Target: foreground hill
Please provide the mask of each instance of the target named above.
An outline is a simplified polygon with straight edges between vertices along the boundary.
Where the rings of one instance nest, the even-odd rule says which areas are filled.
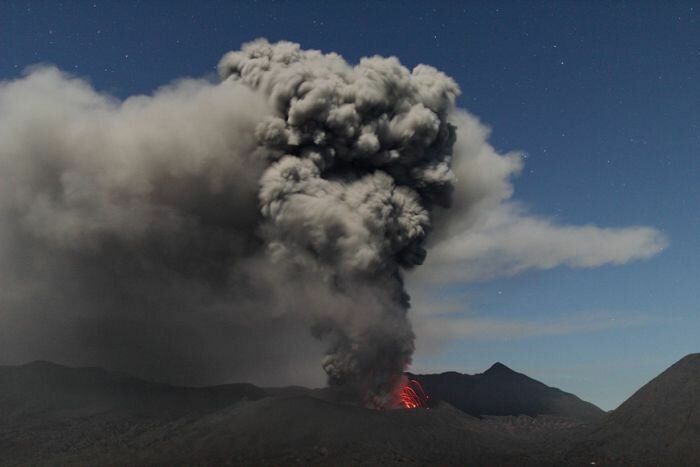
[[[588,431],[570,452],[566,458],[569,464],[586,461],[595,462],[599,465],[670,466],[700,466],[700,352],[683,358],[640,389],[601,423]]]
[[[555,420],[510,417],[479,420],[441,402],[431,409],[376,411],[350,404],[334,402],[327,392],[293,388],[264,390],[246,383],[206,388],[186,388],[153,383],[95,368],[70,368],[46,362],[36,362],[28,365],[0,368],[0,465],[101,465],[105,464],[216,465],[350,465],[373,463],[385,465],[424,465],[439,459],[443,465],[459,465],[466,461],[482,465],[545,465],[552,442],[551,427],[563,433],[571,428]]]
[[[328,391],[299,388],[262,389],[249,384],[235,384],[204,388],[187,388],[149,382],[96,368],[70,368],[46,362],[0,368],[0,466],[40,465],[391,465],[572,466],[584,465],[637,466],[653,465],[700,466],[700,353],[683,359],[640,390],[614,412],[595,421],[596,411],[580,400],[497,364],[482,375],[471,376],[454,374],[418,376],[428,388],[457,403],[470,402],[460,410],[443,401],[428,409],[378,411],[336,401]],[[470,409],[480,417],[467,414]]]
[[[525,375],[514,371],[500,363],[496,363],[484,373],[472,375],[450,372],[426,375],[411,375],[410,377],[419,380],[431,398],[445,401],[468,414],[479,417],[486,415],[504,416],[511,415],[526,415],[532,417],[543,415],[555,416],[583,422],[591,422],[599,420],[605,416],[605,412],[591,403],[582,400],[574,395],[546,385]]]

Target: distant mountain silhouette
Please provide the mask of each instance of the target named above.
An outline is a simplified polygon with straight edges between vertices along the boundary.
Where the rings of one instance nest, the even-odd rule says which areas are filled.
[[[468,375],[451,372],[435,375],[415,375],[436,402],[430,410],[373,410],[337,401],[330,391],[295,387],[262,389],[246,383],[199,388],[180,387],[150,382],[97,368],[71,368],[44,361],[18,366],[0,366],[0,467],[23,465],[254,465],[386,465],[579,466],[700,466],[700,353],[682,359],[634,394],[610,415],[572,395],[555,389],[497,363],[482,374]]]
[[[700,466],[700,353],[688,355],[673,365],[640,389],[607,417],[605,421],[588,432],[580,443],[569,453],[568,460],[572,462],[584,461],[595,462],[599,465],[670,466]]]
[[[514,371],[498,361],[484,373],[472,375],[450,372],[438,374],[409,375],[421,383],[431,398],[445,401],[468,414],[475,416],[495,415],[499,416],[514,415],[525,415],[533,417],[540,415],[557,416],[585,422],[600,420],[606,413],[589,402],[585,402],[574,395],[546,385],[523,374]]]
[[[478,465],[529,466],[541,465],[537,456],[529,453],[529,440],[520,440],[510,433],[503,432],[496,422],[486,424],[446,404],[439,404],[431,410],[373,410],[351,404],[333,402],[324,391],[293,387],[264,390],[248,384],[234,384],[204,388],[186,388],[153,383],[96,368],[71,368],[47,362],[36,362],[26,365],[0,367],[0,466],[109,465],[193,465],[204,466],[237,465],[425,465],[438,458],[443,465],[460,465],[466,458]]]
[[[241,399],[258,399],[266,396],[265,391],[250,384],[233,384],[201,388],[181,387],[145,381],[126,375],[97,368],[72,368],[45,361],[38,361],[19,366],[0,366],[0,426],[15,420],[26,420],[33,416],[50,417],[54,412],[64,416],[74,411],[82,415],[114,411],[143,414],[156,413],[161,417],[169,415],[180,416],[190,411],[213,410]]]

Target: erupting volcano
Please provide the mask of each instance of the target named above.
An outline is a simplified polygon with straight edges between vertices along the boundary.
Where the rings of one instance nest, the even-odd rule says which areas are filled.
[[[402,386],[398,395],[398,407],[409,409],[422,408],[428,408],[429,397],[419,382],[414,379],[408,379]]]

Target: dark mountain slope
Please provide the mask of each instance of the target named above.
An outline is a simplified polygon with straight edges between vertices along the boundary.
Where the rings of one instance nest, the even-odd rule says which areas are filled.
[[[85,415],[113,411],[143,414],[155,413],[160,417],[171,415],[178,416],[191,411],[214,410],[242,399],[258,399],[266,396],[265,391],[250,384],[233,384],[201,388],[181,387],[150,382],[97,368],[72,368],[44,361],[38,361],[26,365],[16,366],[0,366],[0,426],[12,423],[25,423],[34,416],[46,418],[55,415],[66,416],[75,411],[76,415]]]
[[[700,466],[700,353],[682,359],[640,390],[613,413],[595,422],[575,422],[597,416],[595,407],[498,364],[483,374],[471,376],[454,373],[418,376],[434,399],[451,399],[481,417],[477,418],[440,401],[432,409],[378,411],[336,402],[329,391],[293,387],[267,391],[245,383],[205,388],[185,388],[153,383],[94,368],[75,369],[44,362],[14,367],[0,367],[0,466],[33,465],[417,465],[549,466],[554,465],[687,466]]]
[[[579,462],[596,462],[600,465],[626,465],[645,466],[649,465],[682,466],[700,466],[700,353],[687,355],[644,386],[612,413],[605,421],[588,432],[567,457],[568,463]]]
[[[514,371],[500,363],[496,363],[484,373],[472,375],[450,372],[440,374],[418,375],[410,375],[410,377],[419,380],[429,395],[434,399],[442,400],[473,416],[496,415],[527,415],[533,417],[540,415],[556,416],[584,422],[600,420],[606,413],[594,405],[580,399],[574,395],[546,385],[525,375]]]
[[[329,465],[422,465],[438,461],[442,465],[506,465],[521,466],[546,464],[545,449],[533,449],[532,439],[500,430],[499,425],[485,423],[446,404],[439,404],[432,409],[376,411],[312,396],[314,391],[301,395],[268,397],[264,391],[251,385],[229,385],[210,388],[184,388],[152,383],[98,369],[73,369],[43,361],[17,367],[0,367],[0,465]],[[294,389],[279,391],[283,394],[300,392]]]

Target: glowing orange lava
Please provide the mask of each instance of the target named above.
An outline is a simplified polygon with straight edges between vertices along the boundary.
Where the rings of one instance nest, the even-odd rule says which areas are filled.
[[[407,409],[422,408],[428,408],[428,401],[429,397],[424,390],[421,385],[417,380],[411,379],[404,384],[399,393],[399,405]]]

